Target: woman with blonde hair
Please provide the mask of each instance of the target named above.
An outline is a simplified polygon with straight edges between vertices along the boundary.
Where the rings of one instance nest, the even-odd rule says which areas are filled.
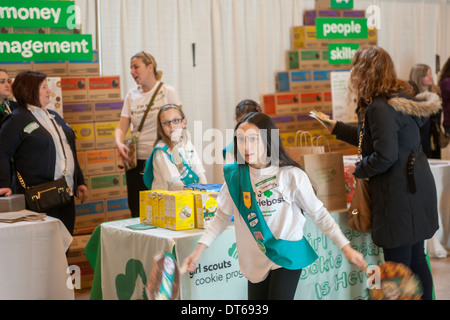
[[[435,182],[427,159],[421,147],[420,128],[427,117],[441,109],[440,99],[435,93],[424,92],[413,98],[414,93],[408,82],[398,79],[390,55],[381,47],[366,47],[357,51],[353,59],[349,85],[349,95],[357,104],[359,123],[357,127],[333,120],[334,126],[329,131],[339,139],[358,146],[359,138],[362,137],[362,160],[356,164],[354,174],[357,178],[368,179],[372,204],[372,239],[376,245],[383,248],[385,261],[401,262],[419,276],[424,290],[423,299],[432,299],[433,281],[425,256],[424,241],[432,237],[438,228],[437,196]]]
[[[441,117],[442,112],[440,111],[429,117],[421,128],[421,136],[422,146],[427,157],[430,158],[441,159],[439,140]],[[434,83],[432,72],[430,67],[425,64],[416,64],[411,69],[409,77],[409,83],[415,90],[415,95],[424,92],[432,92],[439,95],[440,93],[439,87],[437,87]]]
[[[140,133],[136,136],[137,142],[137,167],[126,171],[127,188],[128,196],[128,204],[133,217],[139,217],[139,192],[147,189],[143,182],[143,177],[146,161],[152,152],[156,137],[157,126],[156,117],[161,107],[167,104],[181,105],[180,99],[174,88],[161,82],[162,75],[162,71],[158,70],[156,61],[153,56],[143,51],[133,56],[130,61],[131,75],[138,86],[129,91],[125,98],[120,120],[115,132],[115,142],[119,153],[125,160],[130,160],[128,153],[130,150],[124,142],[126,134],[131,126],[131,136],[136,135],[141,122],[146,114]],[[153,97],[153,102],[150,107],[149,104]]]

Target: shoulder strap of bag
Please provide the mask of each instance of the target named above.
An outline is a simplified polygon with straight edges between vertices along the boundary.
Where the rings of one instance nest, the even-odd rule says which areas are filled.
[[[156,89],[149,103],[142,119],[141,120],[137,133],[138,132],[139,134],[142,129],[147,116],[149,111],[150,110],[153,103],[159,91],[163,84],[161,81],[160,83]]]
[[[359,163],[362,159],[362,144],[363,136],[365,128],[365,119],[362,120],[362,125],[360,130],[359,137],[358,149],[357,160],[356,162]]]
[[[54,121],[54,119],[51,119],[52,124],[53,122],[53,126],[54,126],[59,138],[63,152],[65,160],[65,168],[63,172],[63,177],[65,177],[67,169],[67,158],[61,136],[57,127]],[[25,182],[24,181],[22,177],[18,171],[16,171],[18,178],[19,181],[24,189],[26,188]]]

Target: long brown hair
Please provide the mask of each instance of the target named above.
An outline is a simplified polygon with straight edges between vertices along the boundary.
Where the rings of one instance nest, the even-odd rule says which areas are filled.
[[[389,54],[381,47],[373,46],[358,49],[353,59],[349,85],[349,97],[354,97],[359,108],[365,109],[371,103],[374,98],[380,97],[388,98],[397,93],[405,93],[413,95],[412,87],[406,81],[398,79],[393,62]]]
[[[180,107],[173,104],[165,104],[159,111],[157,117],[157,134],[156,139],[154,144],[154,148],[158,143],[160,141],[162,141],[169,146],[171,150],[175,144],[173,142],[170,137],[167,136],[164,132],[161,122],[161,114],[166,111],[170,109],[174,109],[178,111],[183,120],[184,118],[185,120],[185,115]]]

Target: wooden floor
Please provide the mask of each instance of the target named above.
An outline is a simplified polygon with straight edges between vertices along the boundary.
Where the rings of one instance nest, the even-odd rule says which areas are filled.
[[[435,289],[435,294],[436,300],[450,300],[450,254],[449,257],[442,259],[431,259],[431,263],[433,278]],[[90,289],[82,289],[80,290],[75,290],[75,300],[89,300],[90,294]]]

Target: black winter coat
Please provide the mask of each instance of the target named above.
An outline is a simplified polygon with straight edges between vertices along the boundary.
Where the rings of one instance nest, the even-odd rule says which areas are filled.
[[[438,218],[437,199],[435,183],[427,158],[422,149],[419,127],[426,121],[428,116],[440,110],[441,104],[439,97],[431,92],[418,95],[415,99],[406,95],[400,95],[387,100],[383,98],[377,98],[367,107],[364,118],[365,122],[364,135],[362,145],[362,161],[356,166],[354,175],[359,178],[369,178],[370,192],[372,200],[372,238],[375,244],[384,248],[394,248],[405,245],[411,245],[432,237],[438,228]],[[338,122],[333,131],[337,138],[357,146],[361,122],[357,127]],[[408,178],[408,165],[412,160],[413,168],[409,170],[413,175]]]

